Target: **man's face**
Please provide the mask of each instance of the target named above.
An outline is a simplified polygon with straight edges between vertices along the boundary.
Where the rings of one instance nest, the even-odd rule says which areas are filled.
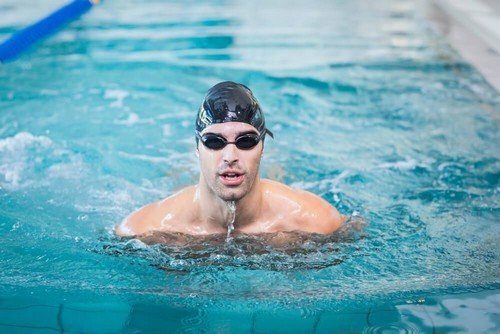
[[[215,150],[205,147],[200,139],[198,147],[200,166],[202,175],[209,189],[217,196],[225,201],[234,201],[242,199],[251,190],[258,175],[263,146],[262,140],[253,148],[246,150],[239,149],[233,144],[229,144],[219,150]],[[239,136],[250,133],[259,134],[257,130],[252,126],[246,123],[236,122],[226,122],[228,123],[213,124],[204,129],[201,135],[211,134],[215,134],[224,138],[229,142],[235,142]]]

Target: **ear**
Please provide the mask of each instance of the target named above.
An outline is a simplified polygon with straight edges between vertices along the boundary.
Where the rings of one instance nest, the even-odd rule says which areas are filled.
[[[195,150],[195,153],[198,158],[199,158],[199,147],[197,146]]]

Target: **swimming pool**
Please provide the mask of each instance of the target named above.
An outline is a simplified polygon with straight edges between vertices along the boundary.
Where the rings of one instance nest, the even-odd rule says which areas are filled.
[[[437,35],[410,0],[306,2],[234,2],[107,1],[17,61],[0,66],[0,266],[0,330],[7,332],[314,332],[495,332],[499,326],[499,183],[498,115],[500,96]],[[146,246],[137,241],[114,239],[111,228],[134,208],[168,195],[198,179],[193,130],[195,111],[209,86],[224,79],[248,84],[265,109],[267,122],[276,139],[267,141],[262,169],[263,176],[317,193],[348,215],[365,217],[368,225],[360,231],[352,227],[336,237],[311,239],[298,244],[293,252],[270,248],[251,237],[236,239],[234,243],[202,247]],[[9,0],[0,5],[7,18],[0,26],[0,39],[63,3],[55,0],[37,4]]]

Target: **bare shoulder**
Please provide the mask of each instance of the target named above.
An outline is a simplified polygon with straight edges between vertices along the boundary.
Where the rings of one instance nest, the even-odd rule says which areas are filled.
[[[190,186],[160,201],[151,203],[144,206],[133,212],[128,216],[119,224],[115,228],[115,234],[119,236],[135,236],[154,231],[172,230],[174,224],[183,218],[182,215],[186,213],[179,209],[184,206],[180,204],[194,200],[195,186]]]
[[[293,188],[284,184],[274,181],[266,180],[262,180],[264,195],[270,199],[270,204],[277,208],[284,213],[280,216],[283,216],[293,225],[294,229],[305,232],[327,234],[331,233],[339,229],[345,221],[345,217],[340,214],[335,207],[319,196],[307,191]]]

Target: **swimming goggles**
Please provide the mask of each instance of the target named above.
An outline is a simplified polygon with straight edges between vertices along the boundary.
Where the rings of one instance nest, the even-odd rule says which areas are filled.
[[[249,150],[255,147],[265,135],[266,132],[261,133],[263,134],[250,133],[242,135],[236,138],[235,142],[228,142],[224,137],[214,134],[210,134],[201,135],[196,131],[196,136],[200,139],[204,146],[212,150],[220,150],[229,144],[235,144],[238,149],[245,150]]]

